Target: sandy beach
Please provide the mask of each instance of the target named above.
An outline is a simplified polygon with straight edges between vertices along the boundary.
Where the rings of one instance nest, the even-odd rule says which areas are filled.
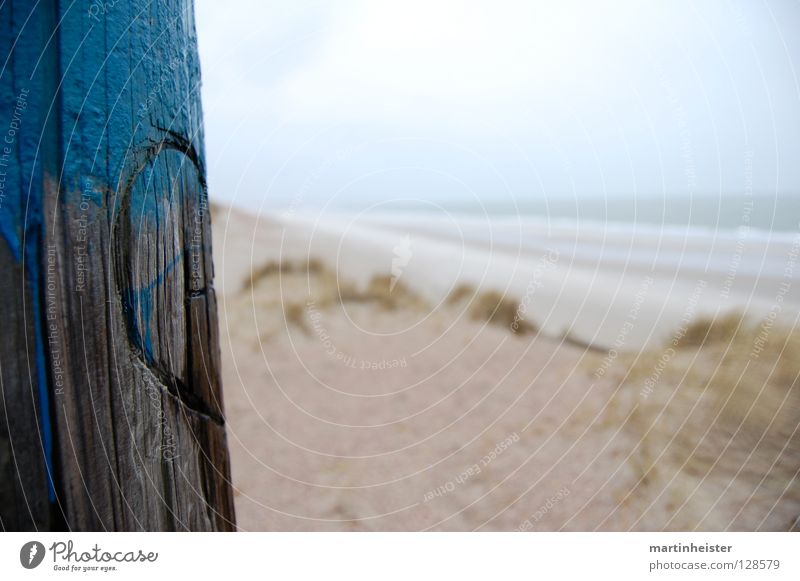
[[[261,215],[216,206],[213,213],[216,285],[219,299],[224,394],[239,528],[252,530],[790,530],[800,514],[800,439],[797,434],[800,339],[796,333],[798,244],[794,238],[735,231],[724,235],[665,231],[655,234],[622,228],[585,228],[517,219],[493,220],[395,216],[326,216],[324,220]]]

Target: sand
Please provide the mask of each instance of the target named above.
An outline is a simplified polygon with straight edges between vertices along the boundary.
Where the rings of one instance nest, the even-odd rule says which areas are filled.
[[[403,236],[380,237],[392,228],[377,220],[355,232],[330,219],[325,225],[278,217],[258,218],[243,212],[216,208],[213,216],[217,288],[219,292],[224,392],[238,524],[244,530],[789,530],[800,512],[800,495],[794,475],[800,466],[795,417],[797,371],[776,355],[747,379],[782,397],[760,416],[709,403],[725,386],[706,389],[733,341],[729,330],[700,334],[699,344],[689,344],[712,302],[695,297],[690,322],[680,323],[698,280],[692,275],[654,277],[684,291],[670,303],[655,281],[643,288],[641,273],[618,272],[617,293],[592,280],[602,292],[586,294],[586,270],[565,267],[563,251],[548,265],[548,247],[528,259],[529,269],[520,276],[513,267],[514,253],[493,249],[486,258],[477,244],[467,252],[458,276],[430,267],[448,255],[446,230],[416,221],[411,260]],[[603,291],[619,303],[604,310],[614,322],[604,327],[569,314],[569,304],[586,296],[604,302]],[[750,301],[753,326],[769,308],[769,290],[739,292]],[[762,390],[729,401],[763,409]],[[536,300],[521,310],[527,283],[536,279]],[[674,337],[688,336],[663,365],[659,364]],[[781,354],[789,335],[779,335],[768,351]],[[709,276],[702,291],[717,287],[725,278]],[[489,267],[494,287],[477,284]],[[709,463],[705,457],[719,449],[723,462]],[[675,453],[689,443],[697,443],[697,453]],[[551,297],[565,294],[573,294],[560,307]],[[789,321],[788,298],[780,320]],[[777,363],[783,364],[781,377],[774,379]],[[420,245],[421,229],[430,229]]]

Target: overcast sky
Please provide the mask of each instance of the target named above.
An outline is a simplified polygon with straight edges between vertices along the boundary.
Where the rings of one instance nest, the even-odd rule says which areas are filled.
[[[392,199],[416,199],[444,205],[467,199],[483,202],[635,193],[641,196],[741,192],[751,184],[756,195],[800,192],[800,4],[796,1],[577,1],[321,0],[196,0],[196,15],[202,67],[207,156],[212,195],[242,205],[276,208],[377,203]]]

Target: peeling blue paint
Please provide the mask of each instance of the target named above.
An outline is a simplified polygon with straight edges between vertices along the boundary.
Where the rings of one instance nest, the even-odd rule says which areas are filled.
[[[35,235],[28,233],[25,246],[27,264],[36,265],[36,269],[28,269],[32,295],[32,304],[35,322],[35,339],[36,373],[38,381],[40,416],[40,426],[45,454],[48,489],[48,494],[50,502],[56,501],[53,467],[53,427],[50,409],[51,409],[50,394],[47,378],[47,373],[43,332],[44,324],[41,306],[41,269],[39,268],[42,258],[40,254],[41,248],[41,234]]]
[[[32,314],[33,344],[32,380],[37,391],[39,411],[38,418],[49,499],[53,503],[56,497],[53,469],[54,436],[51,414],[51,396],[48,381],[42,300],[44,285],[42,263],[44,177],[49,174],[47,164],[55,159],[54,146],[46,137],[49,129],[45,115],[55,93],[55,77],[53,53],[47,43],[54,24],[52,6],[47,3],[20,10],[21,3],[12,3],[4,10],[0,10],[0,54],[8,58],[0,74],[0,161],[3,181],[2,196],[0,200],[0,235],[14,257],[22,266]]]

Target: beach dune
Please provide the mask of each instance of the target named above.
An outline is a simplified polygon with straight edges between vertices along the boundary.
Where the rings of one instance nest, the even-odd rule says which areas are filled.
[[[800,300],[795,265],[800,247],[796,237],[740,230],[724,233],[553,223],[534,218],[403,215],[260,216],[216,206],[212,214],[226,406],[239,527],[255,530],[790,530],[800,512],[797,378],[800,373],[800,341],[794,329]]]

